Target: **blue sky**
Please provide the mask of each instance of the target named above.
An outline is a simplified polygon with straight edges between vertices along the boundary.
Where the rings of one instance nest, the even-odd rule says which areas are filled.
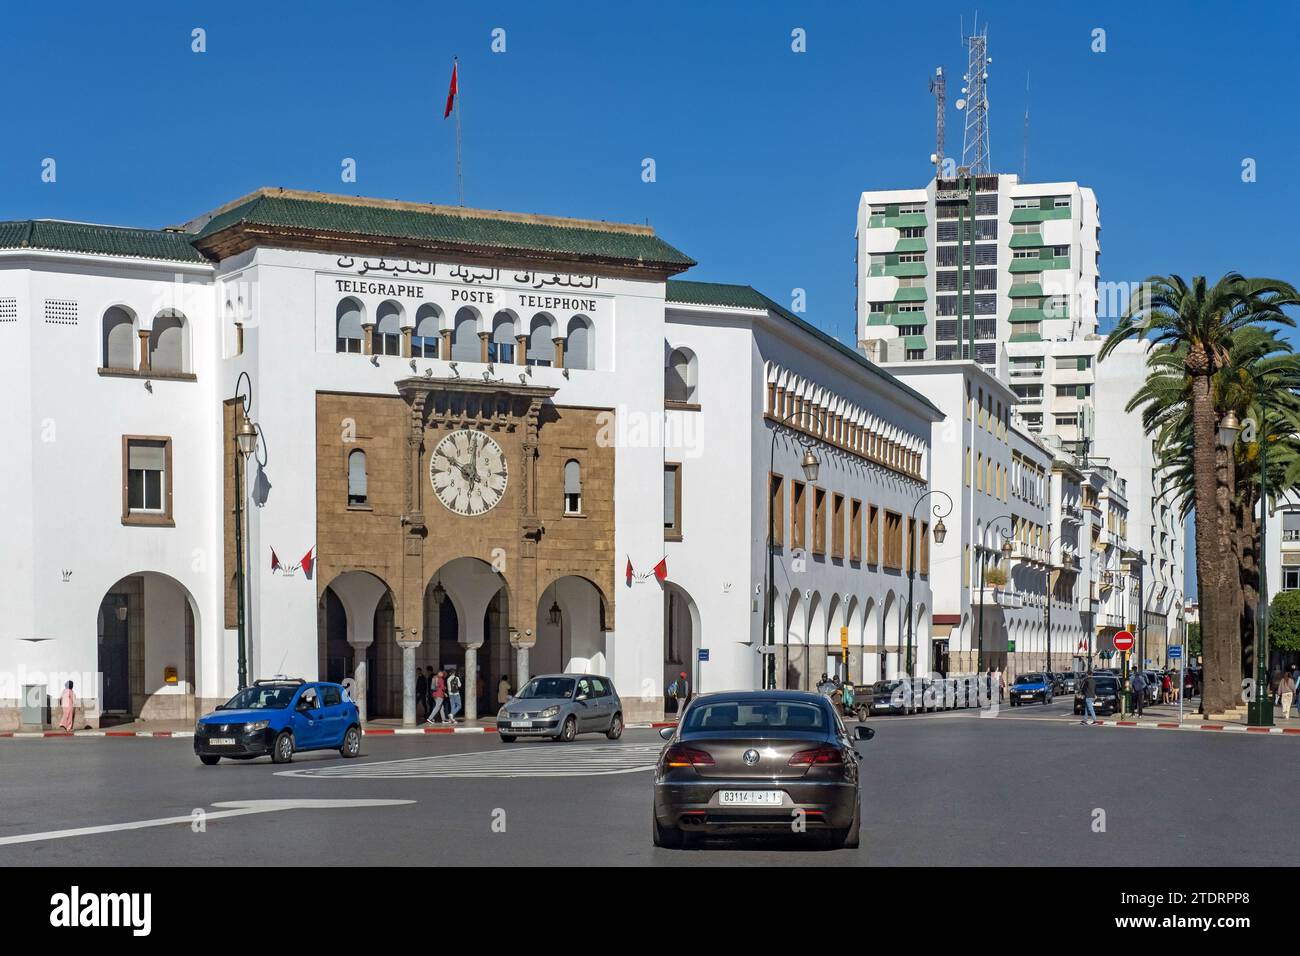
[[[805,288],[810,320],[848,341],[853,337],[853,216],[861,189],[920,186],[930,177],[934,108],[926,84],[936,65],[947,67],[950,105],[966,63],[959,30],[977,8],[939,3],[549,3],[139,2],[126,5],[7,0],[0,15],[0,53],[10,78],[0,154],[0,218],[52,217],[148,226],[174,224],[261,185],[275,185],[435,202],[455,202],[454,129],[441,115],[453,55],[461,56],[466,205],[652,223],[661,235],[701,262],[691,278],[751,283],[781,302]],[[1300,199],[1293,44],[1300,22],[1296,4],[1219,5],[1126,3],[979,5],[989,29],[992,157],[998,171],[1021,172],[1026,70],[1031,85],[1030,180],[1078,180],[1095,188],[1102,208],[1102,279],[1131,281],[1162,272],[1218,274],[1230,269],[1295,279],[1295,221]],[[961,116],[949,107],[949,155],[960,146]],[[355,158],[358,182],[340,182],[340,163]],[[57,182],[41,182],[41,161],[57,160]],[[193,28],[206,30],[207,52],[191,52]],[[807,53],[790,50],[794,28],[806,30]],[[491,52],[492,29],[505,29],[506,53]],[[640,178],[646,156],[657,163],[654,184]],[[1241,181],[1245,158],[1255,160],[1257,182]],[[1091,51],[1095,28],[1105,29],[1106,52]]]

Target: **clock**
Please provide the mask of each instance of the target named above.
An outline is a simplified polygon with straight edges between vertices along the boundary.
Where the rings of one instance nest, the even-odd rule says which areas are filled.
[[[508,470],[505,456],[500,446],[485,433],[469,429],[461,429],[449,433],[436,445],[430,458],[429,471],[433,489],[440,502],[451,512],[464,516],[475,516],[487,513],[503,499],[508,481]]]

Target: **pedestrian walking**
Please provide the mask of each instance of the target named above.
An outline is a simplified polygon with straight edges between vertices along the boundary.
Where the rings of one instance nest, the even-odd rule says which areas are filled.
[[[1162,702],[1166,704],[1172,703],[1172,688],[1173,682],[1169,673],[1165,672],[1161,679],[1161,694]]]
[[[481,672],[476,674],[475,685],[475,694],[478,705],[478,711],[481,715],[488,711],[486,693],[486,683]]]
[[[449,719],[453,722],[457,721],[457,716],[462,708],[462,680],[458,673],[453,671],[447,681],[447,685],[450,701]]]
[[[1081,691],[1084,702],[1084,708],[1080,724],[1087,725],[1097,723],[1095,708],[1096,686],[1096,681],[1090,668],[1087,672],[1082,684]]]
[[[1281,699],[1282,713],[1283,720],[1288,720],[1291,707],[1295,692],[1296,684],[1291,670],[1288,670],[1279,683],[1279,691]]]
[[[434,675],[432,692],[433,704],[431,712],[426,722],[432,724],[445,722],[444,714],[447,692],[445,676],[445,672],[440,670]]]
[[[852,716],[854,712],[854,686],[851,681],[845,680],[842,686],[841,705],[844,716]]]
[[[417,715],[416,716],[417,722],[422,719],[419,711],[423,710],[426,717],[430,713],[428,702],[429,691],[428,688],[428,679],[422,667],[416,667],[417,676],[415,690]]]
[[[498,684],[497,697],[497,701],[500,706],[504,706],[511,698],[509,678],[503,673]]]
[[[675,701],[675,711],[680,718],[689,700],[690,694],[689,682],[685,671],[682,671],[668,688],[669,697]]]
[[[67,680],[61,694],[62,713],[59,725],[62,729],[69,732],[73,730],[76,706],[77,706],[73,681]]]
[[[1143,709],[1143,704],[1146,688],[1146,679],[1141,670],[1133,672],[1130,682],[1133,700],[1136,700],[1137,712],[1141,716]]]

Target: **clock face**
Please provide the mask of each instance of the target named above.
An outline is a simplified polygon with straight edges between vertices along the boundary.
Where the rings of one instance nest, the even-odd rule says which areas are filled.
[[[499,445],[487,434],[469,429],[462,429],[450,433],[437,444],[430,458],[430,478],[435,494],[448,511],[465,516],[475,516],[487,513],[502,500],[508,483],[508,470],[505,456]]]

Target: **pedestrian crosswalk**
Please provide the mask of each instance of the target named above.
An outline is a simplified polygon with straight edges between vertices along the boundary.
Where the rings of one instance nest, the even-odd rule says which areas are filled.
[[[623,774],[654,769],[661,745],[561,745],[537,742],[485,751],[372,762],[352,762],[284,771],[281,775],[329,779],[387,779],[563,777]]]

